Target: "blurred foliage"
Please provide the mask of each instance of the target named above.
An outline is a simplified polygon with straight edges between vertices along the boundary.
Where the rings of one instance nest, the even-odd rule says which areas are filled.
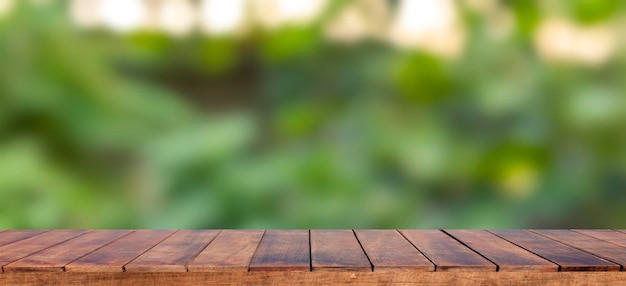
[[[543,62],[529,44],[542,14],[538,1],[501,1],[514,14],[516,24],[512,36],[497,40],[489,37],[487,18],[463,11],[467,35],[465,53],[453,61],[419,50],[399,50],[371,39],[351,46],[324,41],[320,22],[304,27],[286,26],[273,31],[254,30],[250,36],[209,38],[196,34],[181,39],[145,30],[119,36],[102,30],[79,30],[69,22],[65,6],[56,2],[42,6],[18,0],[12,13],[0,19],[0,228],[8,228],[372,228],[409,228],[626,227],[622,218],[626,213],[626,108],[624,72],[626,59],[620,52],[606,65],[595,67]],[[566,4],[568,16],[587,24],[625,15],[621,0],[576,0]]]

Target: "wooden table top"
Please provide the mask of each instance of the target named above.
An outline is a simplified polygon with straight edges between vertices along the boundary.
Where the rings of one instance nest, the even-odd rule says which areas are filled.
[[[346,279],[353,278],[358,274],[370,273],[368,277],[378,274],[387,277],[420,273],[474,273],[472,277],[484,272],[508,273],[619,272],[626,263],[626,231],[614,230],[0,230],[0,283],[14,280],[2,280],[3,276],[15,278],[38,273],[100,273],[118,273],[118,276],[145,273],[226,273],[232,277],[242,277],[235,273],[256,273],[266,278],[279,273],[299,273],[292,277],[304,277],[305,273],[346,273]]]

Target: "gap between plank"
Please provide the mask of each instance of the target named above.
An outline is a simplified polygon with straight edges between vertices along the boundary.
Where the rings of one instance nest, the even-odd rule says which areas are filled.
[[[352,230],[353,234],[357,241],[360,247],[368,260],[369,263],[371,267],[371,271],[374,272],[374,266],[369,257],[369,256],[363,247],[363,246],[360,241],[353,228]]]
[[[189,272],[188,267],[188,265],[189,263],[194,261],[196,257],[208,247],[212,241],[214,241],[219,235],[222,231],[222,229],[220,229],[216,235],[197,253],[191,258],[186,262],[184,266],[186,271],[184,272]]]
[[[125,266],[129,264],[144,254],[152,249],[157,245],[158,245],[170,237],[180,231],[178,230],[176,230],[158,242],[154,245],[150,247],[146,250],[135,257],[122,266],[122,272],[126,272],[126,270]]]
[[[71,263],[80,259],[112,243],[129,235],[135,232],[135,230],[133,230],[128,233],[120,237],[101,246],[71,261],[67,263],[63,266],[61,267],[64,273],[65,271],[66,273],[66,269],[65,267]]]
[[[521,246],[514,242],[496,234],[496,233],[486,230],[488,232],[509,242],[523,249],[540,257],[557,265],[558,267],[557,272],[562,272],[562,267],[560,264],[534,252],[526,248]]]
[[[419,252],[429,261],[434,265],[433,272],[436,272],[437,270],[437,264],[432,260],[415,245],[403,234],[400,230],[396,229],[397,234],[398,233],[407,241]]]
[[[626,247],[626,246],[615,243],[614,243],[610,241],[593,236],[579,231],[575,229],[568,229],[570,230],[577,233],[590,237],[606,242],[620,247]],[[609,230],[619,234],[623,233],[614,229],[609,229]]]
[[[36,233],[33,235],[21,238],[21,239],[4,244],[0,245],[1,247],[8,245],[21,241],[25,239],[28,239],[48,232],[52,230],[43,230],[39,233]],[[3,230],[5,231],[0,231],[0,233],[5,232],[10,230]],[[2,272],[1,270],[0,272]]]
[[[443,232],[443,233],[447,235],[453,239],[457,241],[464,246],[487,260],[496,266],[496,272],[498,272],[500,268],[500,266],[482,254],[472,248],[463,242],[459,239],[455,237],[446,231],[442,229],[439,230]]]
[[[312,272],[312,248],[311,233],[311,229],[308,230],[309,238],[309,260],[310,264],[309,271]]]
[[[247,272],[250,272],[250,267],[251,263],[255,256],[256,252],[257,252],[260,245],[266,233],[266,229],[264,229],[261,237],[258,242],[254,251],[248,262],[247,267]],[[310,238],[310,233],[309,236]]]
[[[5,266],[14,262],[25,258],[33,255],[50,248],[58,245],[65,242],[79,237],[91,232],[91,231],[88,230],[84,233],[70,238],[57,243],[49,246],[43,249],[39,250],[24,257],[18,259],[2,266],[1,268],[2,272],[5,272],[4,266],[5,268]],[[39,235],[39,234],[37,235],[31,237],[34,237]],[[40,234],[46,233],[47,232],[44,232]]]
[[[585,250],[572,245],[570,245],[547,236],[540,233],[532,230],[527,230],[530,232],[546,238],[564,245],[581,251],[604,260],[620,265],[620,272],[624,269],[624,265],[604,257],[599,256],[595,254]],[[595,239],[597,238],[591,237]]]

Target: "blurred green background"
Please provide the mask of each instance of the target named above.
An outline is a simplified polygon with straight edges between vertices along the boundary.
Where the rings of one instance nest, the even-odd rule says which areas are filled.
[[[0,0],[0,228],[512,228],[535,227],[626,228],[626,63],[625,42],[626,0],[536,0],[396,1],[372,0],[298,1],[261,0],[203,1],[175,0],[117,1]]]

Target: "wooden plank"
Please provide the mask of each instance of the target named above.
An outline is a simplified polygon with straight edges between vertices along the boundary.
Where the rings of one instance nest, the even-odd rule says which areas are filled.
[[[610,230],[603,230],[599,229],[593,230],[582,230],[576,229],[572,231],[575,231],[599,239],[624,247],[626,247],[626,234],[618,231]]]
[[[6,245],[0,247],[0,264],[4,270],[4,266],[32,254],[65,241],[86,233],[86,230],[56,230],[47,232],[31,237]]]
[[[486,259],[439,230],[401,230],[400,232],[419,250],[436,265],[435,271],[497,271],[496,265]]]
[[[0,246],[2,246],[8,244],[27,238],[43,233],[46,230],[8,230],[0,232]]]
[[[260,242],[264,232],[263,230],[223,230],[193,261],[189,263],[188,268],[190,272],[231,271],[248,271],[251,260]]]
[[[621,246],[592,237],[579,233],[568,230],[531,230],[531,231],[565,244],[605,259],[621,265],[621,270],[626,263],[626,248]]]
[[[355,230],[355,233],[360,243],[372,264],[374,272],[387,271],[435,271],[434,265],[396,230]]]
[[[58,244],[9,264],[3,267],[5,271],[64,271],[64,266],[77,259],[131,232],[126,230],[100,230],[98,231],[92,231],[85,234]]]
[[[479,253],[494,263],[498,266],[498,271],[558,271],[558,265],[542,258],[512,243],[486,231],[482,230],[446,230],[446,232],[470,248]]]
[[[124,266],[126,272],[187,272],[187,264],[211,242],[219,232],[219,230],[180,230],[158,244],[151,249],[128,264]]]
[[[316,285],[442,285],[467,286],[482,285],[554,285],[624,285],[626,280],[626,272],[415,272],[409,271],[387,272],[302,272],[280,271],[270,272],[255,271],[251,272],[186,272],[126,273],[113,272],[87,273],[68,272],[64,273],[42,272],[12,272],[0,274],[0,285],[121,285],[137,286],[146,285],[150,286],[161,285]]]
[[[557,264],[560,266],[560,271],[619,271],[621,266],[574,248],[539,235],[525,230],[496,230],[491,232],[509,241]]]
[[[159,243],[174,233],[176,231],[170,230],[137,230],[128,235],[121,238],[81,258],[65,266],[66,271],[73,272],[123,272],[123,266]]]
[[[310,251],[309,230],[266,230],[256,251],[252,259],[249,267],[250,271],[310,271]]]
[[[372,266],[360,245],[352,230],[310,230],[311,240],[311,245],[312,271],[372,271]]]

